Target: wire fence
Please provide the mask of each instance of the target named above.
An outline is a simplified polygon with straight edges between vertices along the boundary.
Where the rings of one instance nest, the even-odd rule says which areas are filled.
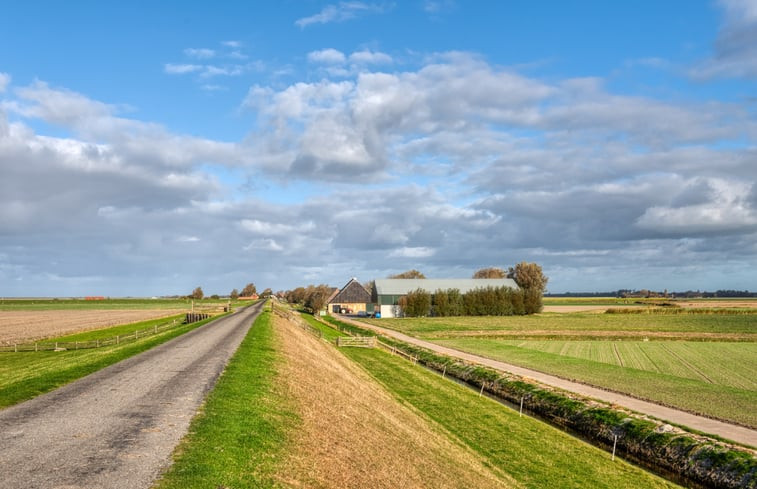
[[[133,331],[127,334],[106,338],[84,341],[45,341],[22,343],[17,343],[6,345],[0,345],[0,352],[16,352],[64,351],[71,350],[90,349],[122,344],[136,341],[147,336],[155,335],[180,325],[186,324],[194,321],[189,321],[181,322],[174,319],[170,322],[158,324],[151,327]]]

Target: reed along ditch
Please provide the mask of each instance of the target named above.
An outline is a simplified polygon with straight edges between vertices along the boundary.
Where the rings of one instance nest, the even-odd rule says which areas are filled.
[[[482,366],[469,364],[380,335],[383,342],[416,359],[418,364],[452,379],[519,411],[521,398],[529,415],[558,428],[584,441],[611,452],[617,435],[616,455],[662,477],[687,487],[697,488],[757,489],[757,459],[752,451],[717,440],[675,429],[664,423],[643,418],[576,395],[527,382],[519,377]],[[374,332],[334,320],[346,332],[374,336]]]

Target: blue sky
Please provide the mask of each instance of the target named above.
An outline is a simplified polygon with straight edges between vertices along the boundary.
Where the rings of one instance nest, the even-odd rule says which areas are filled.
[[[468,277],[478,268],[533,261],[543,265],[552,292],[626,289],[757,289],[757,118],[757,0],[637,2],[416,1],[402,2],[124,2],[16,2],[2,7],[0,34],[0,296],[145,295],[187,293],[199,284],[208,293],[226,293],[249,282],[279,290],[317,282],[340,286],[353,276],[365,281],[416,267],[431,277]]]

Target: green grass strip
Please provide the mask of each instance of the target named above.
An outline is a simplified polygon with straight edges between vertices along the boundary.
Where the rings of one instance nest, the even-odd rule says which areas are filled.
[[[175,327],[163,332],[124,344],[84,350],[8,353],[0,353],[0,408],[4,408],[32,398],[47,392],[149,349],[194,329],[210,321],[206,320],[195,323]],[[98,334],[112,334],[101,332],[120,328],[116,327],[103,330]]]
[[[300,422],[293,404],[278,388],[276,382],[277,365],[282,361],[276,347],[271,313],[265,310],[258,318],[208,398],[201,412],[192,422],[189,432],[177,449],[173,466],[153,487],[161,489],[215,488],[254,488],[279,486],[275,477],[293,426]]]
[[[754,408],[757,403],[757,391],[718,384],[710,384],[703,381],[598,362],[511,346],[502,341],[474,338],[448,340],[433,340],[436,343],[472,353],[585,383],[614,390],[684,410],[757,428],[757,412]],[[745,370],[752,369],[753,365],[744,365]]]
[[[449,380],[382,351],[357,348],[343,348],[342,352],[361,365],[396,397],[421,412],[440,425],[456,438],[482,456],[489,465],[512,476],[526,487],[539,488],[549,487],[572,488],[646,488],[679,487],[674,484],[618,459],[612,463],[609,454],[536,420],[526,417],[519,418],[518,413]]]

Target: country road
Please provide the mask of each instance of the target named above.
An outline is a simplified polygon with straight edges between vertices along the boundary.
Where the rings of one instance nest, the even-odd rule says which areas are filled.
[[[173,449],[186,432],[190,421],[244,337],[262,307],[261,303],[210,323],[134,357],[125,360],[56,390],[0,412],[0,484],[3,488],[88,489],[146,489],[169,464]]]
[[[556,376],[443,346],[407,335],[394,330],[340,316],[339,319],[393,338],[445,355],[492,368],[499,371],[508,372],[554,387],[621,406],[631,410],[706,433],[714,434],[736,442],[757,448],[757,430],[701,416],[618,393],[561,378]]]

